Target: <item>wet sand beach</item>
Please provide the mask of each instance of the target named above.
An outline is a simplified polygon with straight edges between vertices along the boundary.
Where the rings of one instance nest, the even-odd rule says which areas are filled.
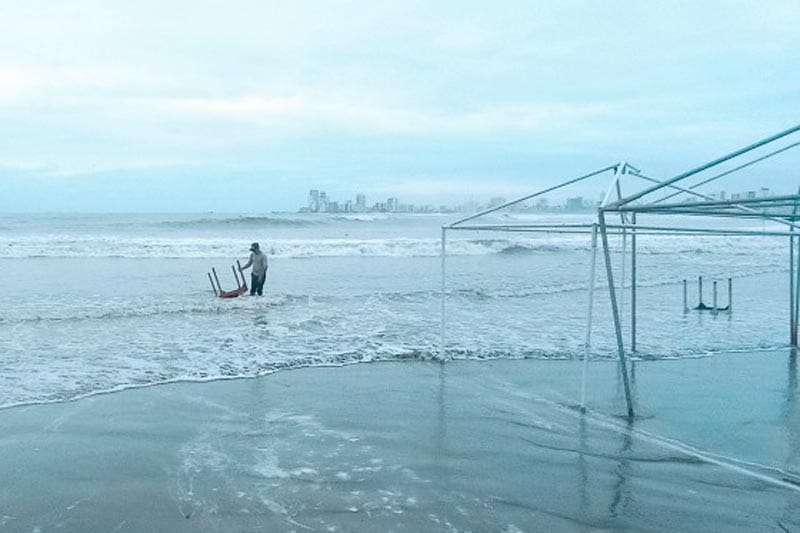
[[[796,355],[786,350],[686,359],[635,362],[632,369],[637,415],[632,422],[623,417],[624,401],[613,361],[590,363],[589,410],[583,415],[576,405],[580,388],[580,362],[529,360],[381,363],[295,370],[257,378],[199,383],[177,383],[111,393],[70,402],[11,408],[0,411],[0,479],[0,530],[9,531],[793,531],[800,528],[800,410],[798,406]]]

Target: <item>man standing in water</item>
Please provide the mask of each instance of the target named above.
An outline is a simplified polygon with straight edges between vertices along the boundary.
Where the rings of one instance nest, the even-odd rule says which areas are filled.
[[[250,250],[251,252],[248,263],[241,267],[241,272],[252,266],[251,281],[250,296],[255,295],[257,293],[260,297],[263,293],[263,288],[268,268],[268,263],[266,255],[261,251],[258,242],[251,244]]]

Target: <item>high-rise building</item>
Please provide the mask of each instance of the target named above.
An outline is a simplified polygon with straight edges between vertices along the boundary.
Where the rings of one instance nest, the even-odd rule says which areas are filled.
[[[566,210],[582,210],[585,206],[583,197],[578,196],[576,197],[568,198],[566,201]]]
[[[386,204],[386,210],[390,212],[396,212],[398,209],[398,199],[393,197],[394,198],[388,198]]]
[[[329,212],[329,200],[325,191],[320,191],[319,196],[319,205],[318,212]]]
[[[311,212],[319,212],[319,202],[320,194],[318,190],[313,189],[309,191],[308,206],[308,210]]]
[[[357,194],[356,197],[355,210],[359,212],[363,212],[367,210],[366,199],[365,195],[363,194]]]
[[[502,197],[494,197],[489,201],[488,208],[492,208],[497,207],[506,203],[506,198]]]

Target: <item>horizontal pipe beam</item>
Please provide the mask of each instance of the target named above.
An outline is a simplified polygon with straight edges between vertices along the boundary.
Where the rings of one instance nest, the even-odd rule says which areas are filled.
[[[757,213],[748,213],[728,211],[706,210],[676,209],[669,212],[650,211],[643,213],[652,216],[666,216],[677,215],[700,216],[727,218],[739,218],[747,220],[759,220],[770,221],[770,219],[766,218],[761,214]],[[787,212],[785,213],[772,213],[770,218],[780,218],[784,220],[792,219],[792,215]],[[634,213],[642,213],[635,210]],[[794,227],[798,227],[796,224]]]
[[[779,237],[792,235],[787,231],[744,230],[659,226],[648,226],[636,224],[637,235],[691,235],[695,234],[711,236],[742,236],[765,237]],[[447,229],[463,231],[488,231],[518,233],[550,233],[573,234],[591,234],[591,226],[584,228],[561,229],[556,228],[529,226],[464,226]],[[632,229],[631,225],[610,225],[606,227],[620,234],[625,230]]]
[[[653,192],[657,191],[675,183],[725,162],[794,133],[800,131],[800,125],[796,125],[788,129],[718,158],[682,173],[676,176],[651,187],[610,204],[607,208],[617,208],[633,202]]]
[[[730,205],[730,208],[734,209],[740,212],[759,216],[763,218],[780,224],[787,225],[791,227],[795,227],[794,223],[775,216],[771,216],[766,213],[760,213],[753,209],[742,204],[742,203],[738,201],[735,203]],[[708,201],[717,201],[711,196],[673,185],[669,185],[668,187],[679,190],[688,194],[702,198]],[[648,177],[636,172],[629,172],[630,175],[652,182],[660,183],[659,181],[653,178]],[[770,204],[772,207],[774,204]]]
[[[757,205],[760,207],[769,207],[758,204],[766,204],[773,203],[777,205],[783,205],[783,202],[790,203],[800,200],[800,196],[796,194],[786,195],[750,199],[728,200],[700,201],[672,203],[668,204],[649,204],[635,206],[631,205],[611,206],[603,209],[608,212],[616,212],[621,211],[625,212],[632,211],[642,212],[660,210],[668,210],[673,208],[686,207],[694,208],[703,207],[727,207],[734,208],[738,205]]]
[[[673,227],[657,226],[637,225],[636,228],[648,231],[658,232],[665,231],[683,234],[723,235],[728,236],[788,236],[792,234],[788,230],[784,231],[741,230],[727,229],[701,228]],[[611,229],[630,229],[631,225],[607,225]]]
[[[579,177],[563,182],[559,184],[534,193],[505,203],[482,211],[456,221],[444,227],[452,228],[462,223],[485,215],[533,198],[548,193],[609,171],[617,169],[618,163]]]
[[[748,167],[782,153],[798,146],[800,146],[800,142],[796,142],[750,161],[724,172],[701,181],[689,187],[689,189],[695,189],[699,187]],[[660,203],[676,196],[681,193],[673,193],[653,202],[656,203]]]
[[[564,229],[587,228],[590,232],[595,222],[590,222],[588,223],[575,223],[571,224],[567,223],[559,224],[483,224],[455,227],[446,229],[459,230],[467,230],[477,228],[502,228],[525,227],[531,227],[545,229]]]

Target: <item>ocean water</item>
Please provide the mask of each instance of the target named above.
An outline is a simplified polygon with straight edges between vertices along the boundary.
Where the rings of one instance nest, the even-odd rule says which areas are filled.
[[[430,359],[438,356],[440,328],[440,227],[454,218],[441,215],[176,214],[107,215],[44,214],[38,215],[0,215],[0,267],[4,289],[0,293],[0,406],[67,400],[103,392],[175,381],[208,380],[259,375],[302,366],[335,365],[384,360]],[[591,239],[585,235],[454,232],[448,235],[446,356],[461,359],[524,358],[578,359],[584,352]],[[780,347],[788,342],[788,243],[786,238],[640,236],[638,241],[637,356],[644,359],[699,357],[715,352]],[[215,266],[225,289],[235,287],[231,266],[236,259],[246,260],[251,241],[259,241],[271,260],[264,296],[222,300],[215,298],[206,275]],[[614,358],[614,340],[602,256],[598,256],[597,286],[591,356],[597,358]],[[690,279],[689,303],[697,304],[696,276],[706,276],[704,303],[711,304],[711,281],[719,280],[719,305],[727,305],[727,277],[734,280],[734,306],[732,314],[683,313],[682,279]],[[585,222],[593,215],[539,215],[503,214],[496,221]],[[611,237],[615,275],[622,275],[622,238]],[[630,294],[620,288],[627,340],[629,333]]]

